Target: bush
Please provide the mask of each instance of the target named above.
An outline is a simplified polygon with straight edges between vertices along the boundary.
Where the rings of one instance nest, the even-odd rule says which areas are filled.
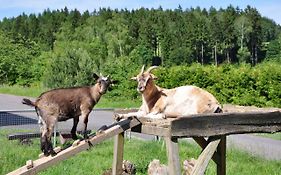
[[[162,68],[154,71],[159,79],[157,83],[160,87],[171,88],[184,85],[195,85],[207,90],[215,95],[222,104],[229,103],[243,105],[254,105],[262,107],[269,106],[281,107],[281,90],[280,92],[281,84],[280,85],[281,77],[281,65],[272,63],[264,63],[252,68],[249,64],[231,65],[226,64],[218,67],[212,66],[202,66],[198,64],[194,64],[190,66],[177,66],[169,68]]]

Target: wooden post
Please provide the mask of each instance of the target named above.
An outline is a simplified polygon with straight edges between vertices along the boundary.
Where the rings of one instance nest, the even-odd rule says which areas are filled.
[[[215,139],[211,141],[210,142],[200,155],[197,160],[197,161],[191,173],[193,175],[204,175],[204,173],[206,169],[209,162],[217,148],[220,141],[219,139]]]
[[[178,140],[177,138],[165,137],[166,143],[166,145],[168,160],[169,174],[174,175],[179,175],[181,174],[180,167],[179,153],[178,148]]]
[[[217,175],[226,175],[226,136],[224,135],[225,136],[221,136],[221,140],[218,146],[217,151],[218,155],[219,155],[217,166]]]
[[[124,131],[123,133],[116,135],[114,139],[114,151],[113,160],[112,171],[112,175],[121,175],[123,171],[122,168],[123,159],[124,143]]]
[[[205,149],[209,142],[207,140],[206,141],[204,137],[193,137],[193,138],[198,144],[202,149],[203,150]],[[216,152],[215,152],[212,158],[213,161],[217,164],[219,164],[219,154]]]

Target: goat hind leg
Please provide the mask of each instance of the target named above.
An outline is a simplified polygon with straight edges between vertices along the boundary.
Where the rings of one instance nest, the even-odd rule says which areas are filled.
[[[48,129],[45,124],[40,128],[40,129],[42,133],[41,136],[40,140],[41,146],[41,150],[44,154],[45,156],[49,156],[48,145],[48,141],[47,137]]]
[[[54,129],[54,125],[50,125],[48,129],[48,131],[46,135],[47,137],[47,147],[48,153],[52,155],[53,156],[57,155],[56,154],[56,153],[53,149],[52,143],[51,140],[52,134]],[[54,139],[56,139],[55,137]]]
[[[79,121],[79,117],[75,118],[73,118],[73,126],[71,130],[72,139],[75,140],[79,139],[78,138],[76,133],[77,129],[77,126]]]

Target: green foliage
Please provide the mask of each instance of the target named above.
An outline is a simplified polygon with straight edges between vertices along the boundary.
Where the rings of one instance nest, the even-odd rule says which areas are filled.
[[[48,87],[54,88],[57,87],[66,87],[82,85],[88,85],[93,84],[94,80],[92,74],[98,69],[94,61],[90,56],[84,49],[79,47],[80,43],[78,42],[73,42],[71,43],[62,43],[53,54],[50,64],[48,65],[47,70],[44,75],[44,84]]]
[[[35,58],[39,55],[40,49],[36,43],[19,35],[15,41],[0,31],[0,83],[2,84],[4,83],[14,85],[12,84],[25,85],[30,85],[34,80],[34,76],[35,72],[32,72],[31,66],[35,68],[36,64],[33,65]]]
[[[266,56],[269,60],[270,58],[273,59],[280,58],[281,56],[281,36],[279,40],[274,40],[269,43],[268,48],[266,54]]]
[[[247,48],[243,47],[239,49],[237,55],[238,59],[240,63],[250,63],[250,57],[251,55]]]
[[[218,67],[212,66],[203,66],[196,64],[189,66],[177,66],[169,68],[163,68],[154,72],[159,78],[158,83],[161,87],[170,88],[185,85],[196,85],[209,91],[215,95],[222,104],[229,103],[243,105],[270,106],[281,107],[281,95],[280,90],[281,86],[280,82],[281,78],[281,65],[268,62],[261,64],[255,67],[251,67],[249,64],[231,65],[226,64]]]

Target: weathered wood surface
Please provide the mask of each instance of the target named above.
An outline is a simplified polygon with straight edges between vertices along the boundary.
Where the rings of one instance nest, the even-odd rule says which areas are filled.
[[[200,114],[184,116],[177,118],[157,119],[139,118],[142,124],[142,127],[132,128],[132,132],[137,132],[154,135],[169,137],[205,137],[217,135],[242,134],[240,133],[258,133],[263,132],[268,133],[272,133],[281,131],[281,109],[277,108],[259,108],[252,106],[249,107],[229,105],[224,105],[224,113],[208,114]],[[129,109],[129,111],[123,110],[116,112],[126,113],[136,111],[136,109]]]
[[[193,138],[202,149],[204,150],[207,146],[209,142],[207,140],[206,141],[204,137],[193,137]],[[212,158],[215,163],[218,164],[219,162],[219,154],[216,152],[215,152]]]
[[[76,144],[75,143],[70,147],[60,152],[55,156],[53,157],[51,156],[40,158],[36,160],[32,161],[34,166],[31,168],[30,162],[27,167],[26,165],[12,172],[8,173],[8,175],[26,175],[35,174],[51,166],[56,164],[61,161],[73,156],[82,151],[89,149],[90,147],[89,142],[91,145],[95,145],[109,138],[119,134],[130,128],[140,124],[140,123],[137,119],[133,118],[129,119],[126,119],[119,122],[118,122],[108,129],[99,134],[99,135],[92,137],[86,141],[84,140]]]
[[[123,133],[116,135],[114,141],[114,151],[113,160],[112,171],[112,175],[118,175],[122,174],[123,171],[122,166],[123,160],[124,144],[124,133]]]
[[[271,111],[269,112],[249,112],[229,113],[207,114],[200,114],[185,116],[178,118],[174,119],[156,119],[154,120],[146,118],[139,118],[142,124],[142,126],[138,128],[132,128],[132,131],[142,133],[162,136],[179,137],[205,137],[219,135],[239,134],[244,133],[272,133],[281,131],[281,111]]]
[[[281,113],[279,110],[274,112],[256,112],[234,113],[228,113],[192,115],[184,117],[171,121],[171,135],[179,137],[198,136],[205,136],[224,135],[246,133],[251,133],[266,132],[271,133],[281,131]]]
[[[209,163],[209,162],[217,148],[218,145],[220,141],[220,139],[216,139],[212,141],[210,141],[210,142],[200,155],[197,160],[195,165],[191,173],[193,175],[203,175]]]
[[[169,174],[176,175],[180,175],[181,173],[180,162],[179,153],[178,144],[178,140],[175,138],[165,137],[166,142],[166,146],[168,158],[168,160]]]
[[[219,154],[218,159],[219,157],[217,164],[216,162],[217,168],[217,175],[225,175],[226,173],[226,136],[224,135],[225,136],[221,136],[220,139],[221,140],[218,146],[217,151],[218,156]]]

